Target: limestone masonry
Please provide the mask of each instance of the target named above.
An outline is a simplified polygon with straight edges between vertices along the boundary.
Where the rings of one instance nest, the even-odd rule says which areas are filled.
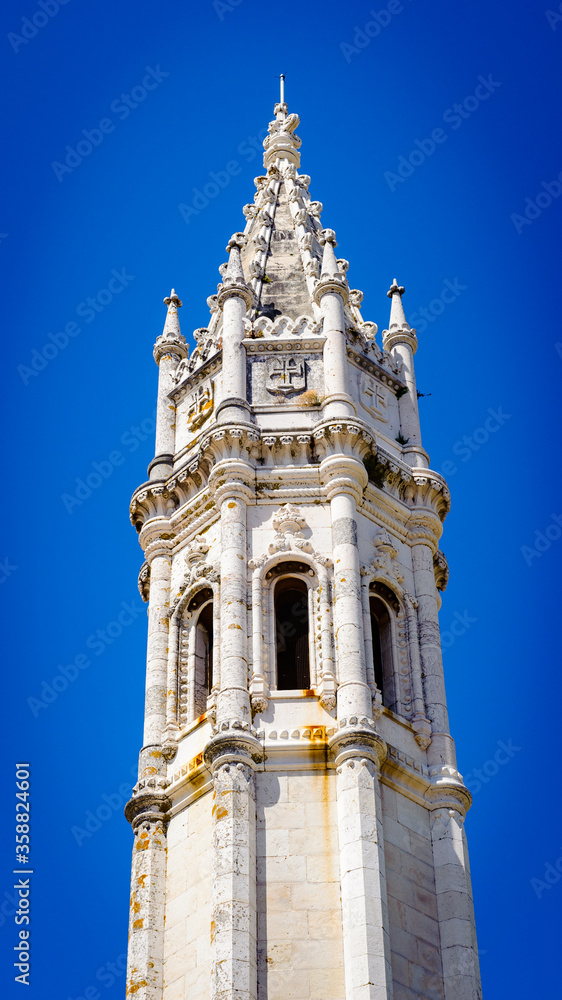
[[[432,470],[421,440],[413,359],[418,338],[405,319],[400,285],[392,282],[389,326],[376,344],[377,325],[361,317],[362,292],[347,285],[348,261],[336,258],[336,234],[319,223],[323,205],[309,196],[310,177],[299,173],[298,117],[279,102],[264,143],[264,175],[256,178],[254,203],[244,206],[245,229],[230,238],[217,292],[208,298],[209,326],[195,331],[196,348],[190,356],[177,319],[181,300],[171,292],[164,329],[153,350],[159,373],[155,456],[130,508],[146,560],[138,576],[141,595],[149,602],[145,721],[138,780],[125,811],[134,831],[127,994],[141,1000],[474,1000],[481,997],[468,860],[463,823],[471,798],[458,770],[448,723],[437,613],[449,570],[438,544],[450,502],[446,482]]]

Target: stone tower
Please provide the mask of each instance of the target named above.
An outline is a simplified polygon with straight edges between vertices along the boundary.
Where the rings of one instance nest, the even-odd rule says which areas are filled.
[[[437,613],[449,570],[438,544],[450,499],[445,481],[431,469],[421,441],[413,358],[418,342],[401,306],[404,288],[392,282],[389,324],[378,345],[376,324],[362,319],[362,291],[348,288],[348,261],[336,258],[336,234],[319,223],[323,205],[309,196],[310,177],[300,173],[298,119],[283,102],[275,106],[254,201],[243,208],[247,226],[230,238],[217,292],[207,299],[211,320],[196,332],[192,356],[179,327],[177,293],[165,299],[168,314],[153,351],[159,370],[156,446],[147,481],[133,495],[130,515],[145,554],[138,585],[149,606],[145,720],[138,781],[125,811],[134,831],[127,995],[143,1000],[473,1000],[481,996],[469,869],[463,823],[471,799],[459,773],[448,723]]]

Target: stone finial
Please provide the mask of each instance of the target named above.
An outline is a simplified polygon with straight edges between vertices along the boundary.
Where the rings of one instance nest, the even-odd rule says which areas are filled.
[[[284,159],[298,168],[300,164],[300,155],[298,151],[301,144],[300,138],[294,132],[300,122],[299,116],[294,113],[289,114],[287,105],[283,102],[279,102],[274,107],[275,120],[269,123],[268,134],[263,141],[264,151],[264,166],[267,171],[278,159]]]
[[[229,254],[229,260],[223,275],[223,284],[219,285],[218,298],[219,305],[222,309],[225,299],[232,295],[237,295],[245,300],[248,308],[253,300],[252,289],[246,284],[241,257],[241,249],[245,246],[246,238],[243,233],[238,232],[233,235],[228,242],[226,249]]]
[[[240,252],[245,243],[245,238],[243,233],[235,233],[229,240],[226,248],[229,255],[229,260],[224,277],[226,281],[245,282]]]
[[[163,302],[168,308],[162,334],[157,339],[154,348],[154,357],[158,365],[162,357],[166,354],[174,353],[181,358],[187,357],[189,350],[187,343],[180,329],[178,309],[182,306],[182,302],[173,288],[170,295],[164,298]]]
[[[387,294],[391,300],[391,311],[389,325],[389,331],[393,329],[410,329],[409,324],[407,323],[402,303],[402,296],[405,291],[404,287],[398,285],[395,278]]]
[[[340,274],[335,256],[334,249],[337,245],[335,232],[330,229],[323,229],[319,239],[320,244],[324,246],[321,274],[321,278],[335,276],[339,276]]]
[[[388,329],[382,332],[384,350],[390,351],[396,344],[408,344],[414,354],[417,348],[417,337],[416,330],[410,327],[406,319],[402,302],[402,296],[405,290],[403,286],[399,286],[395,278],[387,294],[391,301],[391,309]]]

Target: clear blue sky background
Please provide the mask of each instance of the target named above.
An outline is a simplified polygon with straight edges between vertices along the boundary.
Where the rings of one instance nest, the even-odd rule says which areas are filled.
[[[0,927],[0,979],[5,997],[22,995],[11,979],[15,928],[9,912],[13,861],[14,763],[30,760],[33,777],[33,974],[29,1000],[77,1000],[90,987],[109,1000],[124,996],[124,978],[110,969],[126,948],[131,834],[120,804],[141,744],[146,620],[135,582],[143,557],[128,519],[128,503],[153,454],[152,416],[158,379],[151,348],[165,321],[162,300],[173,284],[184,301],[181,318],[184,334],[207,323],[206,297],[214,291],[229,234],[243,227],[242,205],[252,200],[262,158],[247,143],[271,120],[279,72],[286,72],[289,108],[301,115],[302,171],[312,175],[312,196],[324,203],[323,223],[336,229],[340,254],[350,260],[349,281],[365,293],[363,315],[384,327],[388,320],[387,288],[394,276],[407,287],[404,304],[409,315],[434,303],[431,321],[419,322],[418,375],[423,438],[435,469],[446,467],[454,501],[442,542],[452,571],[441,614],[450,715],[461,769],[476,795],[467,821],[485,997],[515,999],[559,995],[558,952],[562,882],[550,868],[562,857],[557,773],[560,708],[557,583],[562,541],[553,515],[561,515],[558,416],[562,376],[558,259],[562,196],[529,205],[562,170],[558,99],[562,58],[562,21],[550,23],[540,0],[505,4],[406,0],[374,38],[359,33],[383,3],[261,3],[245,0],[219,12],[213,3],[69,1],[24,43],[7,37],[40,11],[37,0],[5,0],[1,13],[4,173],[0,252],[4,277],[3,424],[5,432],[1,595],[4,657],[1,798],[3,804]],[[115,127],[59,180],[52,166],[105,118]],[[187,224],[179,213],[231,160],[240,168]],[[401,183],[384,179],[439,127],[446,137]],[[45,708],[29,702],[81,655],[90,661]],[[119,461],[78,505],[63,500],[116,451]],[[148,67],[167,75],[127,115],[120,97],[142,84]],[[495,82],[489,97],[458,121],[447,110],[475,94],[480,75]],[[98,313],[81,306],[124,269],[127,283]],[[100,827],[79,843],[72,831],[103,806]],[[74,322],[66,347],[64,332],[41,371],[27,373],[56,335]],[[123,601],[139,612],[117,635]],[[460,294],[443,308],[438,301],[449,280]],[[489,410],[507,415],[492,433],[484,429]],[[533,222],[513,224],[527,207]]]

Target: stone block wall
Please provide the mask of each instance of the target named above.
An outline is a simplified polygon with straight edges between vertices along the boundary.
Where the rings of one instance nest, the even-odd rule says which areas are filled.
[[[257,782],[257,822],[258,978],[258,998],[265,1000],[344,1000],[342,927],[341,923],[340,880],[334,772],[319,772],[260,773]]]
[[[383,783],[382,789],[385,854],[394,994],[394,1000],[440,1000],[444,999],[440,948],[440,939],[430,826],[429,811]]]

